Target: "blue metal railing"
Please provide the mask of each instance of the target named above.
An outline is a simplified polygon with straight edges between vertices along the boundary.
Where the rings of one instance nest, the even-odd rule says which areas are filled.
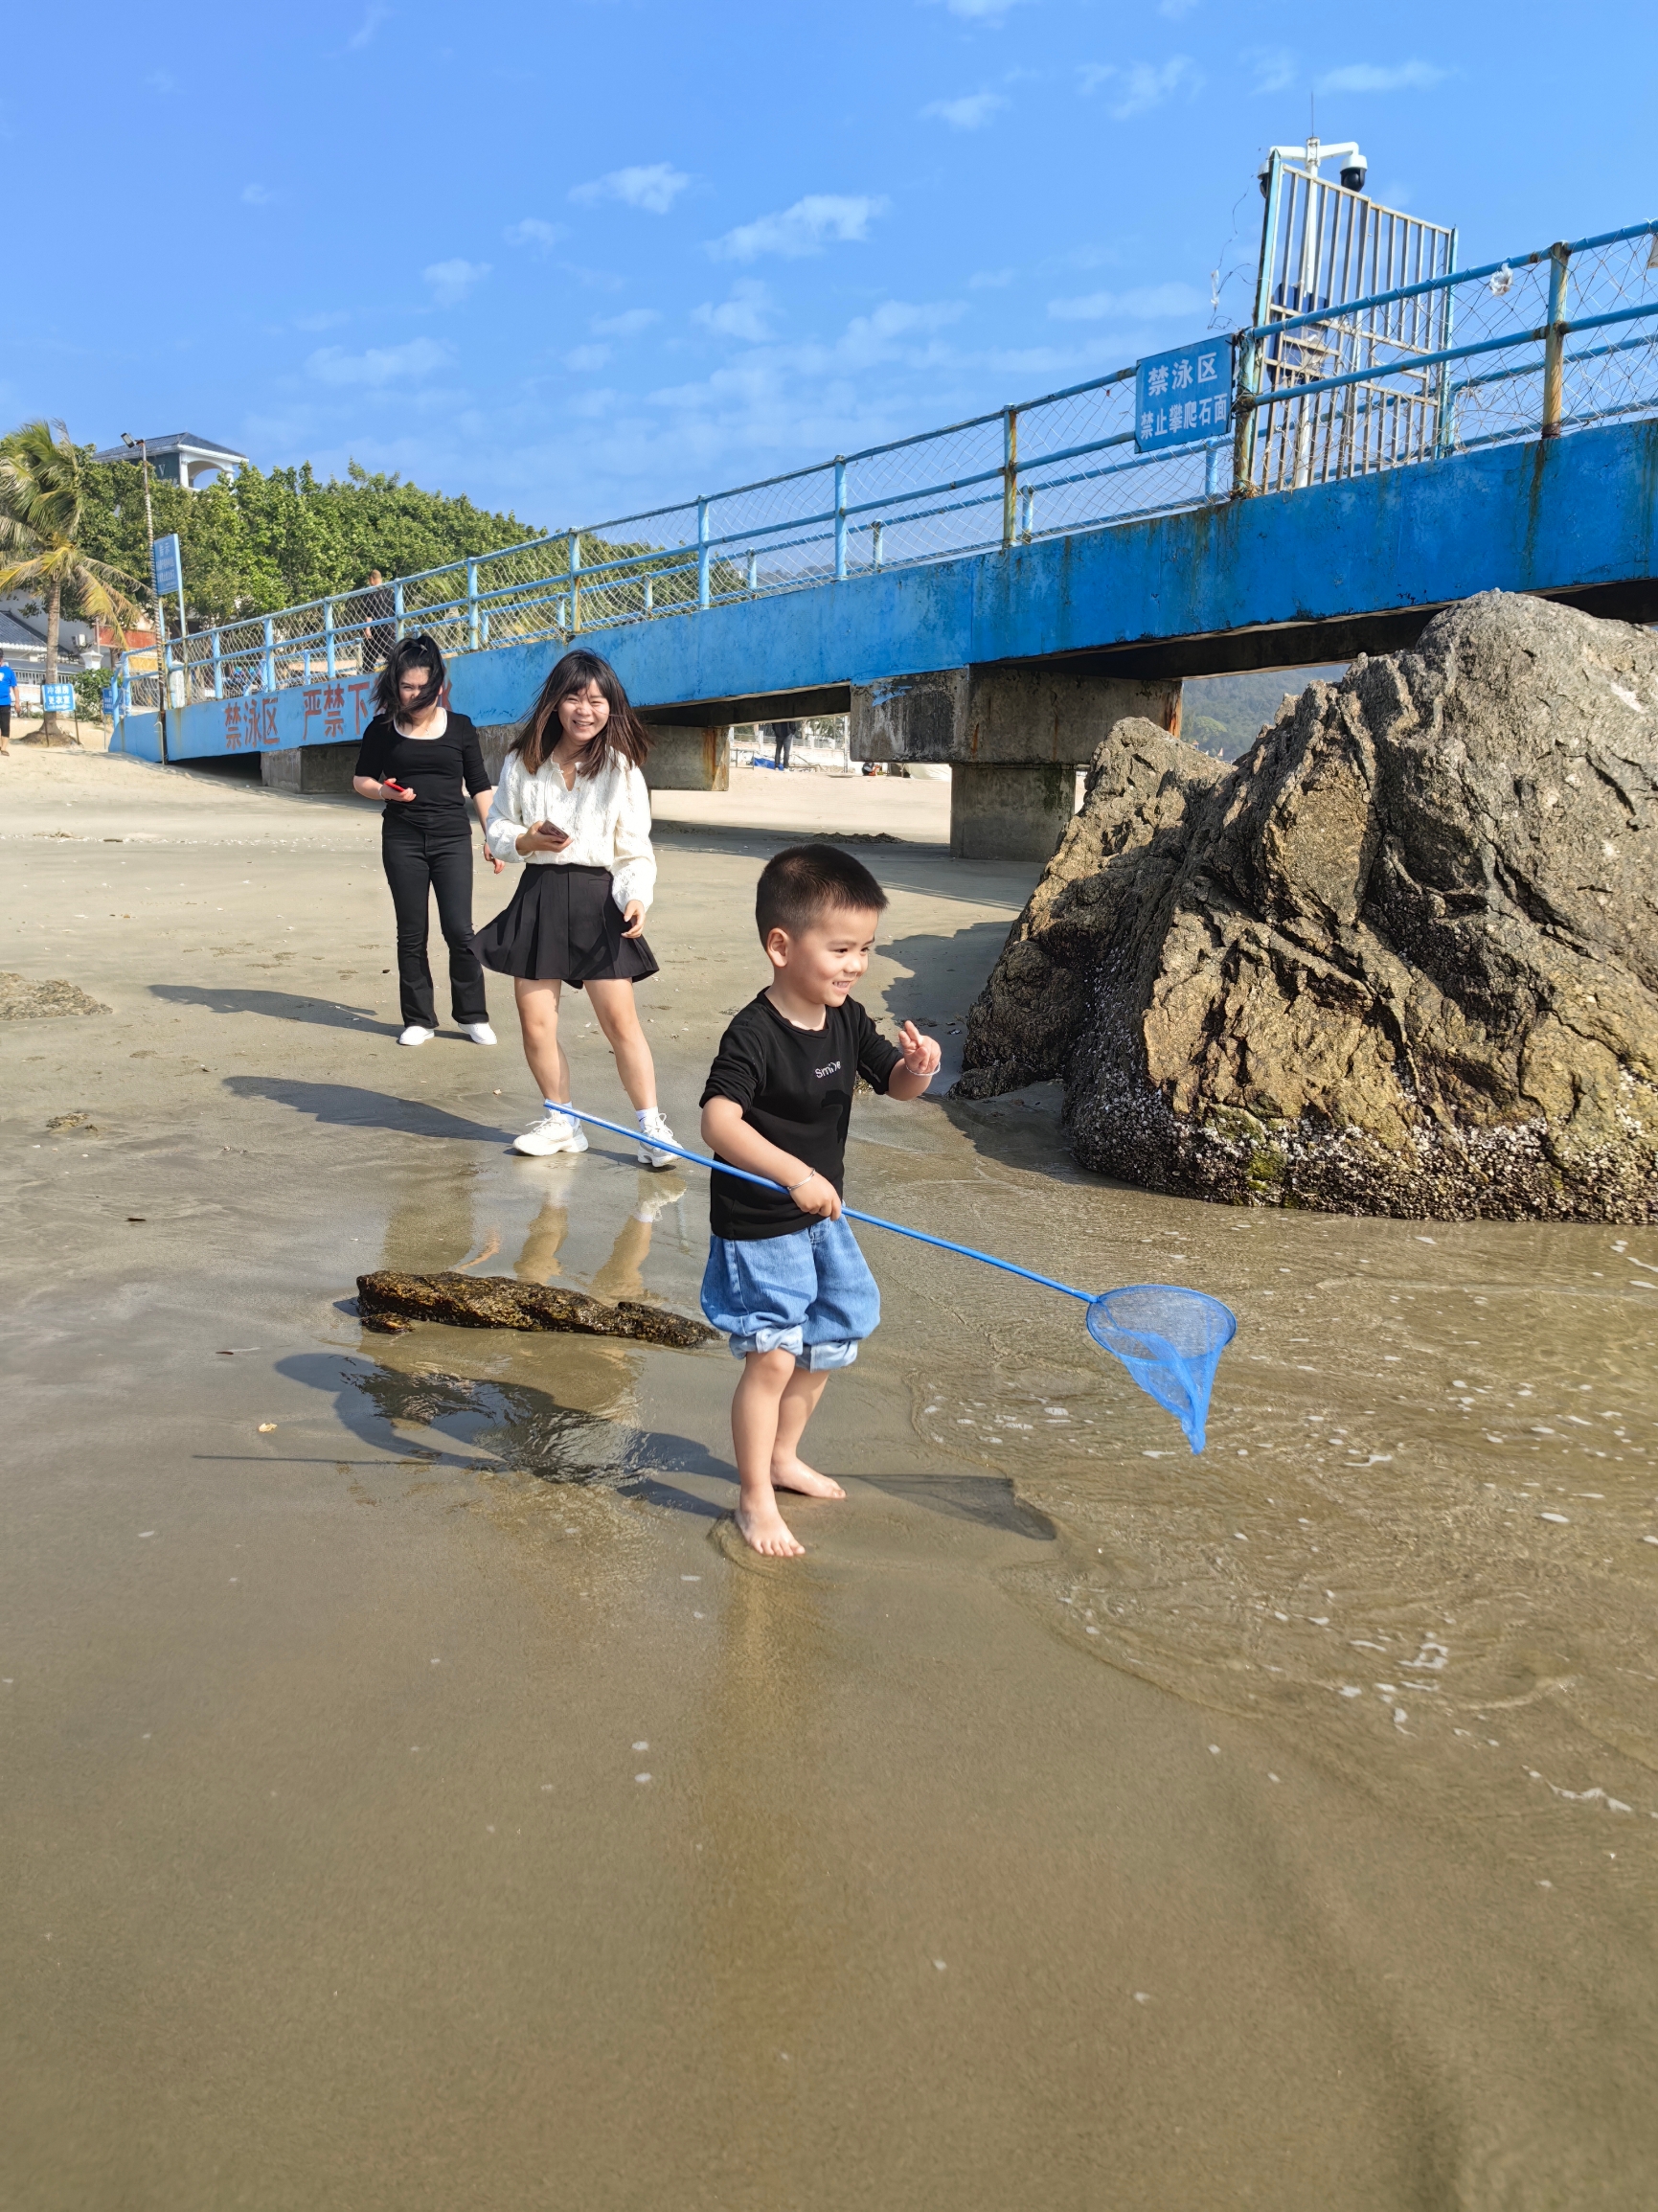
[[[1219,500],[1370,473],[1504,442],[1555,437],[1594,422],[1658,413],[1658,329],[1574,351],[1569,339],[1658,318],[1658,223],[1646,223],[1256,324],[1235,334],[1234,430],[1173,449],[1135,452],[1133,366],[1039,398],[717,493],[459,559],[376,588],[350,592],[164,642],[160,672],[153,655],[123,655],[119,692],[123,711],[153,705],[164,680],[170,704],[337,680],[372,670],[393,638],[423,629],[453,654],[708,609],[773,593],[1179,512]],[[1452,366],[1481,364],[1459,379]]]

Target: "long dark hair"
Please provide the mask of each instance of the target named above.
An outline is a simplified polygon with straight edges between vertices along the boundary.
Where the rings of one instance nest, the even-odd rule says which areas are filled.
[[[377,712],[393,721],[404,712],[420,714],[440,700],[448,679],[443,657],[436,642],[423,633],[401,639],[392,647],[375,683],[375,699]],[[406,708],[400,695],[401,678],[410,671],[424,668],[428,677],[413,704]]]
[[[520,757],[528,773],[535,773],[558,744],[563,731],[556,712],[561,701],[596,682],[609,706],[608,718],[602,730],[585,745],[578,763],[578,774],[596,778],[614,757],[642,769],[651,748],[648,732],[629,703],[625,689],[611,666],[598,654],[579,649],[567,652],[552,669],[511,751]]]

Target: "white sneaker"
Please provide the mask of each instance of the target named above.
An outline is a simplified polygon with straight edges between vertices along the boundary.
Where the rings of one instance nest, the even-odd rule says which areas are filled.
[[[653,1148],[648,1141],[652,1136],[671,1144],[676,1142],[671,1129],[660,1109],[652,1108],[639,1115],[640,1134],[637,1157],[641,1165],[653,1170],[663,1170],[675,1165],[676,1154]]]
[[[397,1039],[398,1044],[404,1046],[420,1046],[431,1040],[435,1033],[431,1029],[416,1024],[411,1024],[403,1029]]]
[[[562,1153],[579,1153],[588,1149],[587,1140],[579,1125],[571,1115],[555,1110],[548,1112],[541,1122],[513,1140],[513,1149],[520,1153],[539,1157]]]
[[[498,1044],[498,1038],[491,1025],[487,1021],[465,1025],[466,1033],[472,1041],[481,1045],[491,1046]]]

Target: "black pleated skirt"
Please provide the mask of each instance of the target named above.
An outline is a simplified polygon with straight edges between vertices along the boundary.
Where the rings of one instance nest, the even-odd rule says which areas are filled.
[[[644,938],[625,938],[624,918],[614,900],[610,870],[557,862],[527,865],[511,901],[477,934],[477,950],[484,965],[494,971],[528,979],[563,981],[579,989],[589,981],[620,979],[638,981],[657,972],[659,966]]]

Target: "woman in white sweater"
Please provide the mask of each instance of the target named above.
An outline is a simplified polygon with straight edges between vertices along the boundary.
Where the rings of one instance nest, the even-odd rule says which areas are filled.
[[[503,766],[484,830],[489,852],[501,861],[526,861],[525,876],[510,904],[478,934],[478,953],[486,966],[512,977],[526,1058],[542,1092],[546,1118],[515,1140],[517,1151],[537,1156],[586,1150],[581,1125],[568,1112],[572,1079],[557,1031],[563,985],[586,992],[638,1120],[640,1164],[666,1170],[674,1160],[648,1140],[675,1141],[657,1105],[653,1061],[635,1009],[633,985],[659,968],[641,932],[656,883],[648,794],[641,770],[650,742],[611,667],[597,654],[576,650],[555,665]]]

